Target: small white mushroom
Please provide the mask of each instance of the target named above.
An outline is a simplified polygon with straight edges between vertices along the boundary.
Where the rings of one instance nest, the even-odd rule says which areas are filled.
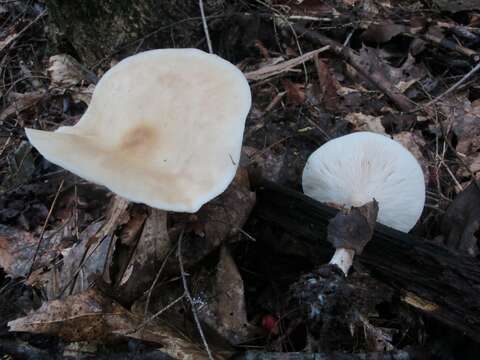
[[[241,71],[224,59],[196,49],[162,49],[144,52],[123,60],[106,72],[96,86],[90,106],[77,124],[72,127],[61,127],[54,132],[26,129],[27,137],[35,148],[47,159],[88,180],[105,186],[126,199],[169,211],[196,212],[202,205],[223,192],[234,177],[238,166],[246,117],[251,105],[251,95],[249,85]]]
[[[416,224],[422,213],[425,201],[425,189],[424,176],[420,166],[412,154],[399,143],[385,136],[369,132],[359,132],[337,138],[327,142],[314,152],[309,158],[303,172],[302,185],[305,194],[323,203],[332,203],[347,207],[359,207],[375,199],[378,203],[379,209],[377,222],[407,233]],[[352,263],[354,254],[353,250],[338,248],[330,263],[336,264],[347,274]]]

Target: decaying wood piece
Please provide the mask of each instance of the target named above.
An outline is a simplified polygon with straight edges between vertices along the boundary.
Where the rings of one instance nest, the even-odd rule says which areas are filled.
[[[330,46],[330,48],[336,55],[340,57],[366,78],[381,91],[402,111],[409,111],[414,108],[414,104],[393,85],[386,78],[383,73],[371,68],[369,64],[362,63],[360,57],[351,49],[313,30],[309,30],[302,25],[297,24],[293,24],[294,29],[300,34],[307,38],[314,43],[324,46]]]
[[[397,350],[399,351],[367,353],[350,354],[339,352],[312,353],[302,352],[292,352],[288,353],[272,352],[248,351],[240,357],[235,357],[234,360],[241,360],[239,359],[248,360],[403,360],[418,359],[416,351]]]
[[[374,277],[395,287],[401,294],[402,300],[426,315],[430,316],[461,332],[480,343],[480,265],[475,258],[461,255],[432,242],[403,233],[377,223],[373,238],[358,258],[361,263],[370,270]],[[257,186],[257,200],[256,215],[265,221],[283,229],[295,236],[301,237],[305,242],[314,243],[324,251],[331,254],[333,250],[326,240],[326,231],[329,220],[338,211],[309,198],[301,193],[272,183],[264,182]]]

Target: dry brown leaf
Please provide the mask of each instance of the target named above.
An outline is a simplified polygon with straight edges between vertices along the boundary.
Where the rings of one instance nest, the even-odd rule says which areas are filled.
[[[95,89],[95,85],[91,84],[87,87],[78,87],[71,90],[71,94],[72,98],[75,102],[83,102],[88,105],[89,105]]]
[[[79,235],[80,241],[69,248],[62,249],[63,261],[56,265],[49,264],[49,269],[41,274],[37,272],[33,274],[27,280],[31,285],[42,288],[47,299],[53,299],[58,297],[80,292],[88,288],[92,279],[91,275],[103,272],[103,268],[108,250],[109,242],[105,241],[102,246],[98,246],[94,249],[92,248],[88,249],[87,243],[102,226],[102,222],[98,222],[90,225]]]
[[[250,190],[250,186],[247,169],[239,167],[236,176],[231,184],[224,193],[212,201],[208,203],[197,213],[199,221],[204,224],[205,237],[218,246],[228,237],[238,233],[238,230],[241,229],[247,220],[255,203],[255,193]]]
[[[162,351],[177,359],[204,360],[208,358],[205,352],[179,335],[174,330],[163,324],[156,322],[130,334],[129,332],[138,328],[141,323],[141,318],[135,315],[118,304],[97,291],[91,289],[82,293],[70,296],[62,300],[55,300],[45,303],[37,310],[24,317],[8,322],[10,331],[46,334],[58,336],[70,341],[110,342],[126,336],[162,345]]]
[[[381,121],[381,116],[377,117],[360,113],[350,113],[345,116],[345,120],[352,124],[356,131],[369,131],[374,132],[385,135],[386,133]]]
[[[458,138],[456,150],[465,155],[469,155],[480,150],[480,105],[478,102],[472,103],[467,99],[465,97],[464,100],[459,99],[455,101],[442,104],[445,111],[453,117],[453,130]]]
[[[30,108],[36,105],[40,100],[46,96],[46,93],[44,89],[36,91],[27,93],[11,93],[9,97],[10,99],[10,105],[0,113],[0,121],[4,121],[9,117],[13,115],[17,114]]]
[[[368,27],[366,31],[362,33],[361,38],[366,41],[380,43],[384,43],[389,41],[395,36],[400,34],[406,30],[406,26],[386,22],[381,24],[372,24]]]
[[[460,166],[456,173],[457,177],[464,177],[468,178],[471,177],[471,173],[473,173],[474,174],[476,179],[479,180],[480,170],[480,152],[479,154],[478,152],[463,159],[464,163],[468,166],[469,172],[464,166]]]
[[[71,56],[66,54],[60,54],[49,57],[47,71],[51,82],[51,86],[63,88],[68,88],[79,84],[92,78],[90,72],[75,59]]]
[[[30,269],[36,251],[39,238],[28,232],[4,225],[0,225],[0,265],[5,271],[5,272],[13,277],[23,277],[27,275]],[[50,240],[48,236],[44,236],[35,261],[36,266],[44,266],[50,263],[60,253],[56,249],[58,238]]]
[[[305,93],[305,88],[303,84],[294,83],[287,79],[283,79],[282,84],[284,88],[287,93],[287,97],[289,101],[295,105],[300,105],[304,103],[306,98]]]
[[[394,346],[392,344],[394,336],[399,331],[393,328],[379,327],[372,325],[365,316],[358,315],[359,322],[363,329],[363,334],[365,337],[366,342],[368,351],[373,352],[382,352],[394,350]]]
[[[210,269],[202,268],[192,276],[192,294],[199,318],[203,323],[207,324],[209,329],[214,330],[215,334],[211,333],[209,339],[212,343],[216,343],[218,348],[222,343],[229,341],[225,344],[238,344],[255,337],[260,333],[259,329],[249,324],[247,319],[243,280],[233,259],[227,247],[222,246],[215,276],[213,276]],[[162,285],[162,290],[151,304],[150,311],[155,312],[157,308],[162,308],[183,294],[183,288],[172,283]],[[144,306],[143,302],[137,304],[136,310],[143,314]],[[179,305],[171,312],[176,313],[181,312],[184,305]],[[180,327],[185,327],[188,332],[188,324],[176,324]],[[230,346],[222,345],[226,350]]]
[[[56,264],[52,264],[46,272],[40,276],[35,273],[35,282],[37,286],[42,286],[45,293],[48,299],[62,297],[81,292],[90,287],[91,283],[98,277],[102,276],[104,272],[110,270],[111,253],[115,247],[115,239],[112,235],[119,225],[124,224],[128,219],[127,209],[128,205],[127,201],[115,196],[110,203],[106,220],[93,223],[88,226],[79,236],[79,241],[70,248],[62,250],[63,256],[63,262]]]
[[[466,254],[470,256],[477,256],[479,252],[477,234],[480,227],[480,191],[473,181],[468,187],[455,197],[454,201],[449,206],[443,218],[442,225],[442,232],[445,238],[446,245],[455,250]]]
[[[319,80],[320,88],[320,92],[319,101],[324,104],[324,105],[327,110],[334,111],[338,110],[338,100],[337,91],[342,87],[333,75],[329,68],[327,64],[316,56],[314,59],[317,72]]]
[[[240,230],[246,222],[255,203],[255,193],[250,190],[250,186],[247,169],[239,167],[236,176],[226,191],[216,198],[206,204],[194,215],[176,214],[174,213],[168,214],[177,225],[176,228],[184,228],[185,224],[198,235],[192,238],[187,237],[183,242],[182,247],[183,260],[187,268],[192,265],[198,262],[229,239],[232,240],[234,235],[238,235]],[[175,240],[179,235],[173,233],[179,230],[170,229],[170,237]],[[177,272],[178,261],[174,261],[174,272]]]
[[[425,178],[425,182],[428,183],[428,176],[429,172],[428,163],[427,159],[424,156],[421,149],[426,147],[426,142],[424,138],[419,134],[414,132],[404,131],[393,136],[393,139],[401,144],[411,152],[413,156],[417,159],[422,169]]]
[[[54,300],[45,303],[37,310],[22,318],[17,319],[8,323],[10,331],[25,332],[49,334],[59,336],[69,341],[107,341],[114,337],[113,331],[130,329],[132,320],[136,326],[139,321],[134,321],[128,312],[118,304],[106,298],[102,295],[91,288],[85,292],[67,297],[62,300]]]
[[[249,146],[245,146],[241,149],[244,155],[244,162],[246,166],[248,166],[250,174],[255,178],[268,180],[274,182],[279,182],[280,180],[281,172],[285,164],[286,153],[285,151],[277,152],[272,148],[268,148],[264,150],[260,150]]]
[[[480,149],[480,126],[478,126],[480,119],[480,103],[476,101],[470,102],[467,92],[458,92],[453,95],[445,97],[437,103],[448,120],[444,121],[443,125],[444,129],[452,129],[457,138],[456,150],[463,156],[474,156]],[[441,132],[437,124],[437,128],[432,131]]]
[[[108,264],[108,251],[112,243],[113,239],[109,237],[100,238],[95,235],[101,230],[104,221],[90,224],[80,235],[80,242],[76,244],[65,255],[62,267],[54,267],[52,271],[58,271],[57,277],[58,281],[49,283],[58,285],[57,289],[52,288],[51,297],[64,296],[81,292],[88,289],[95,277],[101,275]],[[92,239],[97,240],[92,243]]]
[[[224,246],[221,251],[220,256],[220,260],[217,267],[216,284],[216,298],[217,306],[216,311],[217,319],[215,329],[225,338],[235,345],[246,341],[251,337],[253,328],[248,324],[246,309],[243,281],[236,265],[228,249]]]
[[[129,246],[134,246],[137,240],[137,236],[141,230],[144,224],[148,214],[146,212],[143,207],[133,207],[129,213],[129,219],[127,223],[122,227],[121,231],[118,236],[120,241],[122,245]]]
[[[120,273],[119,282],[115,289],[118,297],[127,303],[139,297],[144,291],[150,287],[162,262],[172,248],[172,244],[167,229],[167,212],[156,209],[150,209],[150,212],[145,222],[140,237],[137,242],[131,245],[130,257],[127,259],[126,266],[120,264]]]
[[[360,51],[360,60],[370,72],[374,72],[379,76],[383,76],[389,82],[395,85],[399,91],[404,91],[410,87],[416,82],[426,76],[426,70],[422,65],[416,64],[415,58],[409,53],[405,62],[399,67],[392,66],[382,58],[382,50],[363,46]],[[365,83],[370,86],[369,82]]]

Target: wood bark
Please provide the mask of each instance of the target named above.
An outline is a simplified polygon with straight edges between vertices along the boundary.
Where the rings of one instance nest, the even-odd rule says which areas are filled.
[[[75,56],[85,64],[91,68],[103,60],[108,61],[114,55],[124,50],[130,53],[142,48],[189,47],[201,47],[204,41],[204,34],[197,0],[141,0],[137,1],[115,0],[100,1],[96,0],[46,0],[50,20],[49,27],[50,37],[55,52],[67,52]],[[225,5],[225,0],[204,0],[204,7],[207,16],[221,11]]]
[[[480,264],[475,258],[456,253],[445,247],[424,239],[400,232],[377,223],[373,237],[364,249],[363,253],[357,257],[361,264],[371,271],[372,276],[394,287],[400,292],[402,300],[419,311],[463,333],[475,341],[480,343]],[[285,230],[290,234],[309,243],[316,243],[323,251],[333,253],[333,249],[326,239],[326,231],[329,220],[336,214],[337,210],[328,207],[296,191],[272,183],[264,182],[257,187],[257,198],[256,215],[268,223]]]

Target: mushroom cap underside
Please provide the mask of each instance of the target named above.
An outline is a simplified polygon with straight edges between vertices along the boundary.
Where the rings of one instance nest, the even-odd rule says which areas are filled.
[[[412,154],[399,143],[385,136],[368,132],[359,132],[337,138],[329,141],[312,153],[308,160],[303,173],[302,183],[305,194],[319,201],[326,203],[334,203],[344,206],[360,206],[375,199],[379,204],[378,222],[401,231],[407,232],[416,224],[422,213],[425,201],[425,187],[424,176],[420,166]]]

